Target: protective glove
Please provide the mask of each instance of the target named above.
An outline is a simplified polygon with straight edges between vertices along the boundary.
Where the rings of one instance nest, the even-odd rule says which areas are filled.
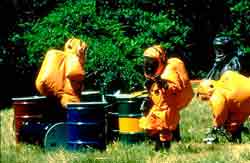
[[[144,83],[145,88],[146,88],[149,92],[151,88],[153,83],[154,83],[154,81],[150,79],[146,79]]]
[[[218,138],[216,132],[217,134],[217,128],[211,128],[207,131],[206,136],[203,140],[204,143],[209,144],[213,144],[218,143]]]
[[[144,115],[145,116],[147,116],[149,112],[153,105],[153,104],[152,100],[148,97],[145,97],[141,105],[140,110]]]
[[[227,132],[224,127],[213,127],[212,129],[212,133],[215,134],[225,137],[228,141],[232,141],[232,135]]]
[[[209,136],[211,137],[207,137],[203,139],[203,142],[207,144],[214,144],[218,143],[218,139],[219,138],[215,137]]]
[[[161,88],[165,89],[168,89],[168,82],[165,80],[160,78],[160,76],[156,76],[155,78],[155,82],[157,83],[159,89],[163,89]]]
[[[232,136],[226,132],[226,130],[222,127],[214,127],[210,129],[209,130],[207,133],[207,137],[203,139],[203,143],[204,142],[207,144],[211,144],[218,143],[218,136],[222,136],[226,138],[227,140],[231,142],[232,140]]]

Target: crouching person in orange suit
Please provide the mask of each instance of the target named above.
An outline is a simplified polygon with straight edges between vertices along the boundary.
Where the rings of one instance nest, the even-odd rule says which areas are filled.
[[[217,142],[218,142],[218,135],[226,136],[227,139],[232,142],[241,142],[241,132],[247,129],[242,127],[244,123],[250,115],[250,79],[234,71],[227,71],[223,73],[219,80],[215,81],[216,80],[203,80],[200,84],[197,90],[197,95],[200,99],[204,101],[208,101],[209,104],[212,110],[213,118],[213,128],[209,131],[207,136],[204,140],[207,144],[211,144]]]
[[[179,130],[180,110],[187,106],[191,100],[193,96],[193,92],[191,84],[188,75],[187,71],[184,64],[180,59],[176,58],[171,58],[167,59],[166,54],[160,46],[152,46],[144,51],[144,74],[147,79],[145,85],[149,93],[148,101],[146,108],[151,108],[148,110],[144,110],[144,116],[140,119],[139,123],[141,128],[145,129],[150,136],[158,137],[155,146],[155,150],[167,149],[170,148],[170,143],[173,139],[173,133],[178,133],[177,136],[180,140]]]
[[[68,40],[65,44],[64,51],[55,49],[52,49],[47,52],[44,59],[40,70],[38,75],[36,79],[36,87],[38,91],[41,95],[47,96],[55,99],[60,102],[63,107],[66,108],[67,103],[80,102],[80,95],[83,88],[83,81],[85,73],[84,66],[87,48],[87,44],[79,39],[73,38]]]

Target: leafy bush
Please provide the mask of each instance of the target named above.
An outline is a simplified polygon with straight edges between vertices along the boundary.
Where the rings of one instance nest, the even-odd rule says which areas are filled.
[[[54,10],[49,12],[47,16],[41,17],[36,21],[33,20],[27,21],[22,20],[18,22],[18,30],[10,36],[12,51],[15,55],[16,65],[16,72],[19,74],[34,74],[33,71],[37,71],[47,50],[51,48],[62,49],[66,40],[71,37],[78,37],[85,41],[89,44],[88,59],[86,66],[87,72],[93,72],[98,71],[95,75],[86,79],[87,88],[92,89],[100,89],[105,82],[107,89],[112,90],[121,89],[124,91],[128,91],[135,87],[142,87],[144,81],[142,66],[142,54],[145,49],[154,44],[160,44],[166,48],[177,46],[187,52],[187,58],[192,61],[190,71],[193,77],[202,77],[206,76],[206,72],[200,67],[208,68],[208,60],[201,61],[200,59],[208,56],[206,49],[211,50],[211,43],[220,25],[224,28],[220,33],[228,35],[234,38],[237,45],[241,46],[245,53],[250,56],[250,24],[249,26],[250,18],[249,10],[250,2],[246,0],[227,0],[224,7],[224,3],[213,0],[196,2],[192,0],[165,1],[163,0],[159,1],[145,0],[131,1],[122,0],[116,1],[108,0],[109,4],[104,1],[97,1],[105,3],[101,14],[96,11],[96,0],[68,0],[64,3],[62,3]],[[230,8],[231,15],[230,18],[232,23],[225,28],[221,7]],[[37,0],[33,0],[35,8],[44,5],[45,1]],[[13,55],[4,51],[2,58],[7,59]],[[195,45],[189,51],[187,45]],[[63,0],[59,0],[56,2],[64,2]],[[216,11],[210,8],[215,7]],[[203,9],[198,10],[199,6]],[[197,64],[203,62],[206,64]],[[217,15],[216,19],[213,15]]]
[[[237,1],[233,1],[229,0],[227,4],[231,6],[230,10],[232,14],[231,16],[232,18],[232,23],[229,27],[222,31],[221,30],[221,34],[224,34],[232,37],[235,41],[236,45],[240,46],[244,51],[247,55],[250,55],[250,23],[249,25],[250,19],[250,1],[246,0]]]
[[[24,66],[24,62],[39,67],[47,50],[51,48],[55,48],[62,49],[65,41],[71,37],[77,37],[89,43],[88,60],[86,67],[88,72],[92,72],[97,71],[95,78],[97,79],[99,84],[96,86],[88,84],[89,89],[96,87],[98,89],[104,85],[99,83],[106,83],[107,89],[111,90],[120,89],[124,91],[128,91],[135,87],[141,88],[144,80],[143,73],[141,70],[142,56],[144,49],[154,44],[161,44],[166,48],[176,44],[184,47],[186,38],[190,28],[182,23],[180,19],[172,19],[170,14],[161,12],[157,14],[139,9],[118,9],[114,11],[109,10],[105,10],[103,15],[95,15],[95,1],[81,0],[73,2],[73,0],[65,2],[45,17],[35,22],[30,22],[20,23],[19,27],[26,30],[23,35],[16,33],[11,37],[12,42],[16,43],[22,40],[27,48],[27,53],[22,54],[26,60],[19,64]]]
[[[63,2],[66,0],[21,0],[17,1],[11,0],[8,2],[6,3],[12,4],[16,11],[21,13],[26,12],[34,12],[32,13],[40,12],[46,8],[48,9],[49,8],[55,4],[60,3],[58,2]]]
[[[241,58],[242,66],[242,74],[249,76],[250,74],[250,23],[249,25],[250,19],[250,1],[246,0],[242,0],[234,1],[228,0],[227,2],[231,12],[231,23],[229,27],[222,30],[219,34],[230,36],[234,40],[235,46],[238,46],[243,51],[245,56]]]

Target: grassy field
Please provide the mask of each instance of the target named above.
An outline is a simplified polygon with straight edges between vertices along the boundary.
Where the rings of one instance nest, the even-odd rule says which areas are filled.
[[[5,109],[0,111],[0,125],[1,129],[0,136],[0,155],[1,153],[0,161],[3,163],[41,163],[45,162],[52,163],[66,163],[95,162],[93,163],[102,162],[108,162],[106,163],[114,162],[121,163],[138,162],[159,163],[164,162],[169,163],[176,162],[215,163],[234,162],[241,163],[250,162],[250,136],[246,135],[243,135],[243,144],[231,144],[225,141],[219,144],[213,145],[207,145],[201,142],[206,130],[211,124],[211,114],[207,105],[198,101],[194,98],[190,105],[181,112],[181,127],[182,141],[179,143],[172,143],[172,146],[170,150],[166,152],[155,152],[153,143],[146,141],[140,144],[132,145],[126,145],[119,142],[115,142],[107,146],[107,150],[103,152],[97,151],[80,151],[74,152],[61,149],[45,152],[43,149],[33,145],[20,144],[16,145],[15,140],[13,126],[13,116],[14,114],[13,109]]]

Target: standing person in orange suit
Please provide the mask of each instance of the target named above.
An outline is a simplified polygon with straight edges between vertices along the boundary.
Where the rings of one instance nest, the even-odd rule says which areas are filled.
[[[207,136],[204,140],[207,144],[211,144],[218,141],[218,134],[225,136],[229,141],[234,142],[241,142],[241,133],[245,127],[243,127],[244,122],[246,121],[250,114],[250,85],[249,87],[250,79],[242,75],[235,71],[227,71],[222,74],[219,80],[215,81],[216,80],[203,80],[200,84],[197,90],[197,95],[200,99],[204,101],[208,101],[209,104],[212,110],[213,118],[213,126]]]
[[[155,150],[166,149],[170,148],[170,143],[173,139],[173,133],[179,133],[179,127],[180,113],[179,115],[180,110],[187,106],[191,100],[193,96],[193,92],[191,84],[189,78],[188,73],[182,60],[175,58],[171,58],[167,59],[166,54],[163,50],[159,45],[155,45],[146,49],[144,52],[144,75],[147,79],[145,85],[149,93],[149,96],[147,104],[144,108],[149,108],[149,110],[145,109],[144,112],[144,116],[140,120],[140,127],[146,130],[149,135],[158,137],[155,146]]]
[[[65,109],[67,103],[76,102],[80,102],[80,95],[83,88],[83,81],[85,73],[84,68],[85,61],[87,48],[87,44],[79,39],[73,38],[68,40],[65,44],[64,51],[60,50],[52,49],[47,52],[44,59],[40,70],[36,80],[36,87],[39,93],[45,96],[56,98],[61,104]]]

